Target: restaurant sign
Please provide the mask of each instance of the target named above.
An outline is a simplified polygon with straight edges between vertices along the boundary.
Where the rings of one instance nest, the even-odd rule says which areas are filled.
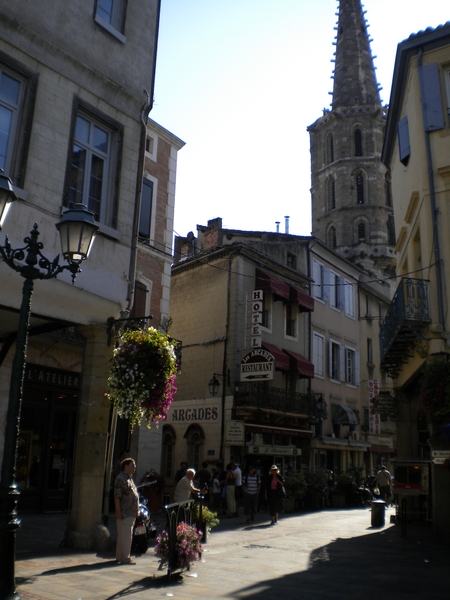
[[[241,365],[240,381],[266,381],[273,380],[274,374],[274,358],[271,353],[262,348],[255,348],[249,352],[242,358]]]

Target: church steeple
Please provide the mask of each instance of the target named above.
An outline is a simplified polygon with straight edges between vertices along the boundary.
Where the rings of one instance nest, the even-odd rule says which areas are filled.
[[[381,106],[365,18],[360,0],[340,0],[336,42],[333,101],[331,110],[324,110],[322,117],[309,126],[311,155],[311,178],[312,234],[345,257],[382,279],[395,274],[395,235],[389,173],[381,161],[386,115],[386,108]]]
[[[380,105],[379,92],[375,74],[366,22],[360,0],[341,0],[339,7],[339,17],[337,26],[336,45],[336,52],[332,110],[339,108],[358,105],[376,104]]]

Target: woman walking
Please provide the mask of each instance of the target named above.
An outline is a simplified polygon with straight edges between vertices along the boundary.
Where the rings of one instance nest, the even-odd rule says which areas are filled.
[[[284,479],[276,465],[272,465],[268,479],[266,484],[265,497],[268,502],[271,520],[270,526],[278,523],[278,517],[281,507],[283,495],[282,487],[284,486]]]

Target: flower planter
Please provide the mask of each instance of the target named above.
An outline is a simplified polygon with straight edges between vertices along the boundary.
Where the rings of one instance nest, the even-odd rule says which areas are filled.
[[[346,499],[345,494],[333,494],[332,499],[332,503],[334,508],[345,508],[346,506]]]
[[[293,513],[295,509],[295,498],[285,498],[284,501],[284,509],[285,513]]]

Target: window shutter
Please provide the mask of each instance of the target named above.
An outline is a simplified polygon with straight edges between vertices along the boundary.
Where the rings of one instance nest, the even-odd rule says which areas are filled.
[[[331,380],[332,376],[332,341],[330,338],[329,342],[328,357],[328,375],[330,378]]]
[[[330,289],[331,278],[330,275],[330,270],[327,268],[323,268],[323,293],[322,297],[325,301],[329,301],[330,297],[330,295],[332,292]]]
[[[314,282],[313,287],[313,293],[314,297],[321,299],[323,290],[322,287],[321,275],[322,273],[322,265],[314,259],[313,264],[313,278]]]
[[[146,309],[147,293],[148,291],[146,286],[140,281],[136,281],[135,286],[135,294],[133,306],[130,315],[131,318],[135,318],[142,317],[146,316]]]
[[[339,350],[339,361],[340,359],[339,368],[339,380],[345,382],[346,380],[346,347],[340,345]]]
[[[439,75],[439,68],[437,64],[431,64],[422,66],[423,83],[422,81],[421,91],[423,95],[422,102],[426,132],[427,131],[439,130],[444,128],[444,118],[442,108],[442,100]]]
[[[397,127],[398,131],[398,136],[399,150],[400,160],[406,167],[409,161],[411,151],[410,150],[410,143],[409,134],[408,117],[406,116],[400,120]]]
[[[355,385],[358,386],[360,385],[360,353],[355,351],[354,355],[355,363],[354,367],[355,375]]]
[[[345,309],[346,305],[346,297],[345,299],[347,284],[346,286],[346,282],[343,278],[339,277],[338,280],[339,285],[338,290],[338,300],[339,306],[337,306],[341,309]]]

